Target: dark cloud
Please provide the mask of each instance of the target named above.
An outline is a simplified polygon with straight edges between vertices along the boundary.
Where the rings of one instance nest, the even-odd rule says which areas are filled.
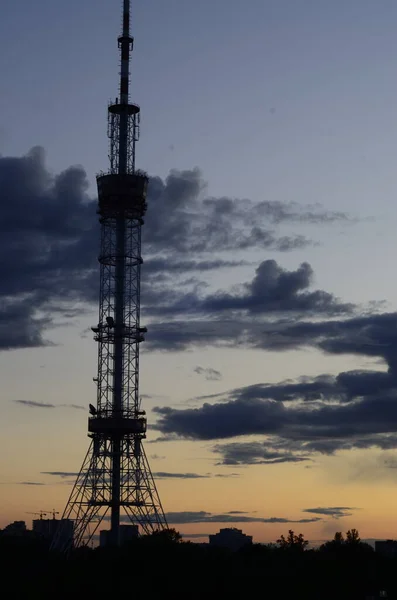
[[[304,207],[294,202],[286,203],[276,202],[278,201],[266,202],[266,201],[256,205],[255,209],[258,216],[266,218],[269,222],[277,224],[284,222],[295,223],[302,223],[319,224],[339,222],[354,221],[347,213],[341,212],[330,212],[324,211],[320,204],[312,205],[308,205]]]
[[[212,368],[205,368],[198,366],[194,368],[194,372],[205,377],[206,380],[211,381],[218,381],[222,379],[222,375],[221,372]]]
[[[295,314],[269,314],[268,318],[255,314],[234,313],[233,317],[224,311],[214,318],[205,320],[176,318],[171,321],[154,322],[150,326],[150,344],[152,348],[179,351],[193,347],[214,346],[259,349],[273,352],[313,347],[330,354],[351,354],[384,360],[391,367],[397,364],[397,313],[376,313],[347,318],[347,313],[340,318],[306,320],[301,317],[298,321]],[[348,309],[350,305],[340,305],[336,301],[336,310]]]
[[[182,171],[173,170],[164,182],[159,178],[152,178],[150,182],[150,193],[146,223],[143,235],[143,241],[149,252],[164,251],[165,247],[169,253],[187,254],[256,248],[263,248],[286,251],[307,246],[310,242],[302,236],[277,236],[274,231],[274,226],[283,223],[314,223],[313,214],[317,214],[319,222],[332,222],[349,221],[349,216],[336,213],[326,213],[320,207],[315,211],[294,205],[268,202],[257,204],[244,200],[225,198],[205,198],[205,184],[199,169]],[[268,227],[263,227],[257,224],[264,223]]]
[[[243,260],[237,261],[219,260],[203,260],[199,261],[195,260],[179,260],[174,262],[164,258],[157,257],[145,260],[144,265],[142,270],[144,275],[165,274],[170,275],[190,273],[195,271],[200,272],[212,271],[220,269],[232,268],[252,265],[251,262]]]
[[[13,402],[32,408],[59,408],[63,407],[66,408],[70,408],[80,410],[85,410],[85,407],[80,405],[72,404],[64,404],[56,405],[48,403],[42,403],[33,401],[25,400],[16,400]]]
[[[346,403],[363,397],[386,392],[397,388],[397,381],[390,372],[363,370],[352,370],[354,371],[343,372],[335,376],[325,374],[310,378],[304,376],[295,381],[289,380],[275,384],[268,384],[260,383],[234,389],[227,392],[203,396],[196,399],[218,399],[224,397],[231,399],[245,401],[261,399],[288,403],[296,401],[312,402],[325,401]]]
[[[300,519],[296,520],[287,518],[277,517],[271,517],[267,518],[251,516],[247,516],[246,514],[232,514],[230,513],[214,514],[204,511],[190,512],[172,512],[166,513],[167,522],[171,524],[198,523],[308,523],[320,521],[322,520],[317,517],[306,519]]]
[[[186,479],[190,480],[195,479],[199,479],[215,477],[229,478],[238,476],[239,475],[234,473],[226,474],[215,474],[207,473],[203,474],[191,473],[183,473],[163,472],[154,472],[153,475],[156,479]],[[62,479],[66,479],[78,477],[79,473],[75,472],[70,472],[57,471],[53,472],[43,472],[40,474],[54,476]]]
[[[82,167],[72,166],[54,177],[47,169],[42,148],[34,148],[24,157],[0,157],[0,256],[0,276],[2,284],[0,292],[0,350],[47,346],[46,332],[63,318],[69,321],[79,316],[87,302],[96,303],[98,292],[98,266],[99,226],[96,213],[96,200],[89,197],[87,177]],[[256,203],[238,199],[205,197],[205,184],[198,169],[189,171],[172,171],[165,181],[153,176],[149,184],[148,209],[143,235],[146,273],[157,273],[156,282],[145,283],[142,298],[150,306],[158,296],[172,304],[181,296],[174,291],[183,285],[192,289],[193,297],[201,283],[192,279],[191,274],[223,268],[235,268],[247,264],[242,260],[228,260],[221,256],[214,259],[209,254],[254,248],[285,251],[307,246],[310,242],[302,236],[282,236],[276,230],[281,224],[348,222],[350,217],[341,213],[330,213],[316,206],[301,207],[294,203],[264,202]],[[299,301],[328,313],[337,310],[333,298],[314,292]],[[214,310],[219,312],[220,298],[205,298],[208,305],[214,302]],[[172,276],[172,285],[163,291],[156,284],[167,280]],[[251,310],[256,310],[255,290],[250,291]],[[305,279],[310,275],[302,271],[290,277]],[[280,271],[279,286],[285,274]],[[294,298],[285,301],[293,305]],[[239,296],[233,302],[243,301]]]
[[[343,450],[375,448],[386,450],[397,448],[397,405],[396,401],[397,383],[393,369],[386,372],[360,371],[343,372],[336,376],[324,375],[313,378],[301,378],[297,382],[288,381],[277,384],[258,384],[232,390],[224,394],[213,395],[214,403],[204,403],[201,407],[178,409],[167,407],[157,407],[153,409],[159,418],[156,426],[167,439],[217,440],[252,435],[263,436],[262,440],[222,443],[217,444],[212,448],[216,454],[221,455],[221,464],[232,465],[294,463],[307,462],[315,452],[330,455]]]
[[[394,396],[374,397],[364,398],[360,401],[343,404],[328,404],[322,403],[287,407],[279,402],[255,399],[245,401],[239,400],[213,404],[205,404],[200,408],[179,410],[168,407],[158,407],[154,410],[160,417],[156,427],[163,433],[178,435],[185,438],[206,440],[228,438],[244,435],[264,434],[281,436],[304,440],[311,439],[314,447],[316,440],[327,438],[341,440],[346,445],[351,435],[350,446],[355,444],[354,436],[362,436],[374,434],[388,434],[394,432],[397,425],[397,405]],[[370,436],[370,442],[375,441]]]
[[[150,331],[146,339],[146,347],[152,350],[183,351],[192,347],[206,347],[210,346],[227,347],[254,347],[258,342],[259,332],[261,328],[255,321],[237,320],[229,318],[201,321],[195,320],[176,320],[150,323]]]
[[[158,479],[197,479],[208,478],[212,476],[209,474],[186,473],[159,472],[153,472],[153,476]]]
[[[273,260],[267,260],[262,262],[256,270],[255,276],[251,282],[241,285],[239,289],[232,293],[218,292],[204,296],[199,292],[191,291],[187,293],[174,289],[167,294],[163,291],[149,300],[146,309],[150,314],[166,314],[177,317],[184,314],[193,314],[197,316],[210,315],[213,319],[216,315],[239,313],[247,315],[276,314],[304,314],[308,316],[351,314],[355,308],[353,304],[342,303],[330,293],[321,290],[307,291],[310,286],[313,273],[312,269],[308,263],[302,263],[296,271],[288,271],[284,269]]]
[[[35,482],[25,481],[23,482],[18,482],[19,485],[32,486],[42,486],[46,484],[39,482]]]
[[[79,473],[77,472],[70,472],[57,471],[53,472],[41,472],[41,474],[45,475],[49,475],[59,477],[63,479],[75,477],[78,477]]]
[[[2,247],[0,263],[0,275],[2,283],[0,295],[0,348],[9,349],[44,345],[43,332],[51,325],[54,314],[62,314],[63,310],[72,303],[92,297],[92,274],[96,267],[95,254],[93,222],[95,215],[95,204],[85,195],[88,185],[84,170],[79,167],[71,167],[55,177],[51,176],[45,167],[43,149],[35,148],[28,155],[18,158],[0,157],[0,201],[2,208],[0,219],[0,243]]]
[[[357,508],[349,507],[319,507],[313,508],[302,509],[302,512],[304,512],[321,515],[329,516],[338,519],[343,517],[352,516],[352,511],[357,510]]]
[[[33,408],[55,408],[55,405],[46,403],[42,403],[33,401],[21,400],[16,400],[13,402],[27,406]]]
[[[240,294],[226,294],[219,292],[212,296],[207,297],[204,301],[204,309],[214,313],[221,311],[242,310],[252,313],[265,313],[300,312],[318,314],[324,313],[328,314],[349,313],[354,309],[352,304],[340,304],[333,295],[323,291],[317,291],[311,292],[307,291],[311,283],[313,273],[312,269],[308,263],[302,263],[296,271],[288,271],[282,268],[273,260],[267,260],[262,262],[256,270],[256,274],[253,280],[243,286]]]
[[[263,443],[256,442],[240,443],[235,443],[215,445],[213,451],[222,455],[222,464],[227,465],[242,465],[257,464],[268,465],[286,463],[298,463],[311,460],[307,455],[298,455],[288,451],[272,450],[265,447]]]
[[[246,514],[233,514],[227,513],[215,514],[205,511],[184,511],[180,512],[169,512],[164,514],[169,525],[177,525],[191,523],[218,523],[222,524],[247,523],[259,523],[268,524],[279,523],[283,524],[290,523],[296,523],[300,524],[307,523],[312,523],[324,520],[319,517],[296,519],[292,519],[281,517],[270,517],[266,518],[262,517],[249,516]],[[130,517],[127,515],[120,515],[120,522],[130,523]],[[110,516],[106,515],[103,520],[109,520]]]
[[[234,511],[228,511],[227,515],[228,514],[250,514],[246,511],[240,511],[236,510]]]
[[[306,347],[315,347],[327,353],[334,354],[350,354],[378,358],[383,358],[392,368],[396,361],[397,355],[397,313],[384,313],[382,314],[371,314],[345,319],[337,319],[322,321],[301,321],[297,323],[285,320],[266,324],[262,329],[256,339],[252,341],[252,346],[259,348],[277,350],[294,349]]]
[[[286,319],[254,325],[246,320],[220,321],[185,328],[178,322],[179,336],[176,329],[161,332],[163,339],[168,338],[169,344],[178,349],[190,344],[212,344],[279,350],[313,347],[329,354],[350,354],[383,360],[387,370],[368,370],[358,369],[333,375],[326,374],[315,377],[302,377],[295,381],[288,380],[275,384],[256,384],[207,397],[214,403],[205,403],[200,408],[177,410],[170,408],[155,408],[159,416],[158,427],[165,436],[205,440],[230,438],[247,435],[266,435],[264,442],[218,445],[214,448],[227,464],[241,464],[300,461],[317,452],[329,455],[342,450],[374,448],[389,450],[397,447],[396,425],[397,421],[397,313],[385,313],[322,321],[304,321],[296,322]],[[159,326],[154,331],[155,337],[161,331]]]

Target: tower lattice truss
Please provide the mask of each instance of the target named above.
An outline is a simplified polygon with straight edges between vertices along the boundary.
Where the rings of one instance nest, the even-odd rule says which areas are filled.
[[[141,407],[139,395],[139,348],[147,329],[140,326],[141,229],[147,206],[146,197],[148,178],[145,172],[135,170],[135,146],[139,136],[140,106],[129,102],[129,60],[134,41],[129,32],[130,0],[124,0],[123,33],[118,39],[121,56],[120,97],[108,107],[109,120],[108,131],[110,142],[110,170],[97,176],[98,192],[98,211],[101,228],[99,321],[97,326],[92,328],[98,345],[97,405],[90,405],[88,428],[91,444],[70,496],[62,518],[74,520],[74,540],[66,540],[61,531],[52,543],[54,547],[88,544],[102,523],[105,530],[110,526],[108,541],[114,545],[120,544],[120,523],[136,525],[141,533],[149,533],[166,527],[166,521],[158,493],[143,446],[147,424],[145,412]]]
[[[112,448],[111,441],[103,436],[98,436],[92,440],[81,470],[75,484],[63,517],[74,521],[74,546],[89,544],[104,519],[110,521],[110,510],[113,496],[112,487]],[[138,441],[139,448],[135,449],[136,437],[129,435],[123,438],[120,450],[121,459],[120,470],[121,483],[120,488],[121,522],[138,525],[142,533],[149,534],[164,527],[165,521],[159,497],[142,444]],[[62,541],[68,543],[66,549],[70,548],[70,541],[62,537]]]

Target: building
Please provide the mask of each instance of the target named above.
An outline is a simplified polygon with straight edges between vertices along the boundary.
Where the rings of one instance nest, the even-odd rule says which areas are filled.
[[[389,539],[390,540],[385,540],[375,541],[375,551],[383,556],[393,558],[397,557],[397,541]]]
[[[215,534],[209,536],[209,543],[211,547],[220,547],[229,549],[233,551],[237,551],[244,547],[248,546],[252,544],[252,537],[245,534],[240,530],[236,528],[224,528],[220,529],[219,533]]]
[[[138,538],[139,530],[137,525],[120,525],[119,532],[119,545],[121,546],[133,540]],[[100,547],[107,547],[110,543],[110,530],[100,530]]]
[[[61,535],[65,540],[69,540],[73,539],[73,530],[74,524],[72,520],[68,519],[44,519],[42,518],[33,520],[33,533],[37,536],[50,542],[52,542],[57,531],[60,526]]]

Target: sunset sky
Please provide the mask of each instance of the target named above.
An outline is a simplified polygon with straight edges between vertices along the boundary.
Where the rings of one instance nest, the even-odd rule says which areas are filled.
[[[142,125],[136,163],[151,176],[143,237],[142,324],[149,326],[141,358],[141,391],[150,426],[146,448],[169,523],[193,540],[229,525],[241,528],[258,542],[273,541],[291,528],[315,542],[355,526],[363,538],[396,538],[395,509],[397,490],[397,288],[395,268],[397,216],[397,2],[391,0],[132,0],[132,27],[136,45],[132,60],[132,100],[142,107]],[[90,327],[97,323],[99,225],[97,220],[95,174],[107,169],[106,102],[117,95],[121,0],[35,0],[5,0],[0,23],[0,374],[2,385],[0,411],[0,528],[14,520],[31,520],[27,512],[63,510],[88,446],[87,429],[88,403],[94,403],[97,350]]]

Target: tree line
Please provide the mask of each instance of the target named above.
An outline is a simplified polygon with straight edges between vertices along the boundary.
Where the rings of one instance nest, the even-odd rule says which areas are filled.
[[[47,542],[28,536],[24,537],[0,536],[0,566],[4,590],[13,590],[3,598],[49,598],[56,600],[67,598],[78,600],[91,597],[112,599],[122,595],[134,598],[210,599],[239,598],[243,600],[251,598],[309,600],[365,600],[382,598],[397,599],[397,559],[381,556],[368,544],[362,541],[356,528],[345,533],[336,532],[333,539],[313,549],[302,534],[297,534],[292,530],[279,538],[275,544],[252,544],[236,552],[185,541],[174,528],[147,536],[143,536],[119,548],[96,548],[84,547],[76,549],[67,557],[50,551]]]

